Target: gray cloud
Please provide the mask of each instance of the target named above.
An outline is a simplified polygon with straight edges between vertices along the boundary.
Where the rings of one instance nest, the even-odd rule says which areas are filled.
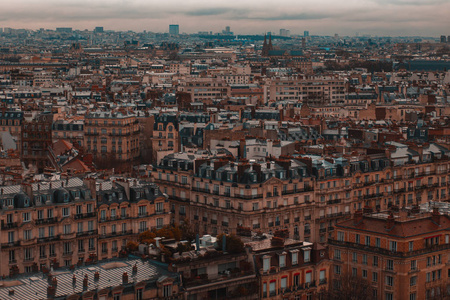
[[[213,8],[208,8],[189,11],[185,13],[186,15],[191,16],[213,16],[229,14],[230,15],[244,15],[246,14],[250,11],[246,9],[235,9],[220,7],[211,7]]]
[[[295,20],[318,20],[327,18],[331,16],[332,15],[327,14],[315,13],[300,13],[298,14],[282,14],[273,16],[257,17],[248,17],[248,19],[252,20],[273,21]]]

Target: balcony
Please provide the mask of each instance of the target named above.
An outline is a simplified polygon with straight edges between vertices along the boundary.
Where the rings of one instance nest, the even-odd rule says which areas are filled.
[[[197,188],[196,189],[195,187],[191,189],[196,192],[207,193],[208,193],[209,195],[210,191],[209,189]]]
[[[319,285],[323,285],[327,283],[327,279],[326,278],[324,279],[320,279],[319,281]]]
[[[49,218],[43,219],[37,219],[35,222],[36,225],[47,224],[53,224],[58,222],[58,219],[53,217]]]
[[[20,245],[22,246],[26,246],[28,245],[35,244],[37,242],[37,238],[33,238],[29,239],[24,239],[20,241]]]
[[[97,216],[97,213],[95,212],[91,212],[89,213],[85,213],[77,214],[75,215],[75,219],[82,219],[89,218],[93,218]]]
[[[77,238],[78,237],[91,235],[95,235],[96,233],[95,231],[91,230],[89,231],[81,231],[76,233]]]
[[[224,222],[223,220],[222,225],[222,226],[227,227],[229,226],[229,223],[228,222]]]
[[[326,203],[329,205],[332,204],[336,204],[341,203],[341,199],[336,199],[332,200],[328,200]]]
[[[1,225],[1,229],[4,230],[15,228],[19,227],[17,222],[11,222],[5,223],[2,221]]]
[[[367,252],[376,253],[388,256],[397,257],[413,257],[419,255],[431,253],[439,251],[448,250],[450,249],[450,244],[435,245],[425,248],[417,250],[412,251],[398,252],[391,251],[384,248],[372,247],[361,244],[348,242],[340,241],[329,239],[328,244],[342,247],[352,249],[359,249],[363,250]]]
[[[69,232],[71,233],[67,233],[61,234],[61,239],[67,240],[68,239],[72,239],[76,237],[76,233],[74,232]]]
[[[18,247],[20,246],[20,241],[11,241],[13,242],[4,243],[2,244],[2,248]]]
[[[263,198],[263,194],[255,194],[249,195],[235,194],[235,196],[233,197],[246,200],[248,200],[262,198]]]

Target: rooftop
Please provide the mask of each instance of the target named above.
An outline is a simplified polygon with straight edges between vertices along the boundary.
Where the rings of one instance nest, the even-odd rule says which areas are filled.
[[[129,284],[133,284],[145,281],[155,282],[163,276],[177,278],[176,273],[170,273],[163,264],[150,261],[143,261],[140,259],[127,258],[129,259],[121,259],[100,263],[96,265],[81,267],[71,270],[67,269],[50,272],[57,281],[57,285],[55,297],[60,297],[75,294],[81,294],[83,291],[83,280],[86,274],[89,278],[87,291],[94,290],[100,290],[113,287],[122,286],[122,276],[125,271],[129,276]],[[0,299],[47,299],[47,292],[48,282],[47,275],[40,273],[23,276],[18,278],[1,282],[0,289]],[[94,274],[98,271],[100,275],[98,280],[94,280]],[[133,274],[133,266],[137,265],[137,272]],[[74,275],[77,283],[73,284]],[[14,295],[10,295],[10,291],[14,291]]]

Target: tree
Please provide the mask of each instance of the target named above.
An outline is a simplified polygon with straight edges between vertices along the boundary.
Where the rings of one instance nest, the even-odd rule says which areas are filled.
[[[130,241],[129,241],[126,246],[126,249],[131,252],[133,252],[137,250],[138,248],[138,244],[136,242]]]
[[[154,238],[157,236],[155,232],[152,232],[148,230],[139,234],[138,239],[140,243],[142,243],[151,244],[155,242]]]
[[[189,221],[189,220],[186,219],[179,227],[181,231],[181,237],[183,240],[192,241],[195,239],[196,235],[196,234],[192,225]]]
[[[346,275],[342,275],[337,279],[335,279],[332,285],[328,291],[321,291],[321,295],[320,299],[327,300],[358,300],[362,299],[367,300],[376,300],[376,297],[373,296],[373,289],[368,281],[362,278],[357,276]]]
[[[240,253],[244,252],[244,244],[242,241],[238,236],[234,235],[225,235],[226,237],[226,252],[231,253]],[[217,236],[217,238],[218,250],[222,250],[223,252],[222,246],[224,233]]]

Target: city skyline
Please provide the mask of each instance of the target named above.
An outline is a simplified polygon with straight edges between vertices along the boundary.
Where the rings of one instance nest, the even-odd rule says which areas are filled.
[[[122,30],[168,32],[168,24],[180,24],[180,33],[195,33],[199,31],[208,31],[219,32],[226,26],[231,26],[234,32],[240,34],[259,34],[266,31],[277,31],[281,28],[289,28],[292,34],[302,34],[304,30],[309,30],[311,34],[322,35],[331,35],[335,34],[352,36],[356,33],[384,36],[440,36],[442,31],[450,25],[446,14],[450,9],[450,2],[442,0],[435,0],[424,2],[413,0],[397,0],[393,1],[381,0],[348,1],[343,5],[329,0],[296,2],[288,0],[275,7],[267,1],[248,1],[244,3],[235,1],[213,4],[198,0],[182,3],[172,0],[161,3],[148,3],[140,0],[130,1],[68,1],[62,4],[54,1],[39,2],[30,0],[5,4],[0,13],[0,27],[35,29],[44,28],[71,27],[83,30],[101,26],[111,30]]]

